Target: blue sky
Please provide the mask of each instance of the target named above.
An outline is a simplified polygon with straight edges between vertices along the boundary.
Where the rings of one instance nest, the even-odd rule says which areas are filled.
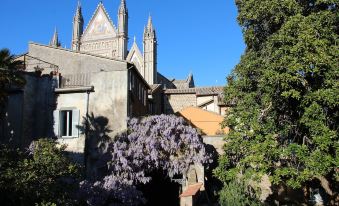
[[[245,48],[240,26],[236,23],[237,10],[233,0],[127,0],[127,5],[129,12],[129,44],[133,44],[133,36],[136,36],[138,45],[142,50],[142,36],[144,26],[147,22],[148,16],[151,13],[158,38],[158,71],[168,77],[183,79],[192,71],[197,86],[225,85],[227,76],[238,62]],[[72,32],[72,20],[78,0],[60,0],[56,1],[36,0],[29,1],[25,0],[1,0],[0,9],[0,16],[2,20],[0,30],[0,48],[6,47],[10,49],[12,53],[17,54],[26,52],[29,41],[46,44],[50,41],[55,27],[58,27],[59,37],[63,47],[70,47]],[[98,0],[81,0],[85,24],[87,24],[99,2]],[[102,0],[104,5],[115,25],[117,21],[117,11],[121,0]]]

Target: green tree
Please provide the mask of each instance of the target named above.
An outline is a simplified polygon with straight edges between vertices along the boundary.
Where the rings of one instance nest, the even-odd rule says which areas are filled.
[[[247,48],[239,63],[227,79],[228,83],[225,89],[225,99],[232,106],[224,121],[224,125],[230,127],[230,132],[226,138],[225,153],[220,160],[220,165],[215,172],[218,177],[226,183],[233,179],[258,181],[264,173],[269,175],[271,182],[276,185],[283,184],[291,188],[307,188],[312,180],[318,182],[333,199],[337,194],[339,159],[338,155],[339,145],[339,38],[339,29],[338,0],[235,0],[238,10],[238,22],[242,26],[245,41]]]
[[[72,196],[78,187],[78,178],[80,178],[80,168],[66,157],[64,153],[65,146],[58,145],[55,141],[47,139],[41,139],[31,144],[30,148],[26,152],[18,149],[12,149],[4,145],[1,145],[0,150],[0,202],[4,205],[70,205],[75,204],[74,200]]]
[[[224,187],[220,192],[219,204],[222,206],[260,206],[261,204],[256,199],[252,198],[248,195],[246,186],[241,183],[237,183],[236,181],[230,181],[224,185]]]
[[[23,62],[19,60],[16,60],[14,55],[12,55],[8,49],[5,48],[0,50],[0,105],[5,102],[5,100],[7,96],[7,91],[5,91],[11,87],[9,86],[22,86],[26,83],[24,79],[20,73],[20,69],[21,71],[23,67]]]

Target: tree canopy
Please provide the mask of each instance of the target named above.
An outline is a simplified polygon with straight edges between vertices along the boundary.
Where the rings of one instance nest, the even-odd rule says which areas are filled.
[[[24,78],[17,72],[22,69],[22,61],[16,60],[14,55],[10,53],[11,52],[7,49],[5,48],[0,50],[0,104],[4,103],[5,99],[7,96],[7,92],[6,90],[11,86],[21,86],[25,84]]]
[[[80,179],[80,167],[76,164],[72,163],[64,153],[65,145],[60,145],[55,141],[48,139],[41,139],[31,143],[30,147],[27,149],[14,149],[5,145],[0,145],[0,200],[3,205],[30,205],[39,204],[46,205],[50,204],[61,205],[72,205],[76,203],[75,199],[73,198],[74,194],[78,188],[78,179]]]
[[[227,79],[228,83],[225,89],[225,99],[231,106],[224,121],[224,125],[230,127],[230,133],[226,136],[225,154],[220,161],[220,166],[215,172],[222,181],[227,182],[232,179],[237,179],[241,175],[243,180],[259,180],[262,175],[267,174],[274,184],[284,184],[293,188],[299,188],[306,185],[311,181],[317,179],[329,195],[335,195],[335,186],[339,179],[338,173],[339,161],[338,153],[339,147],[339,41],[339,27],[338,0],[235,0],[238,8],[238,21],[242,28],[247,48],[239,63]]]

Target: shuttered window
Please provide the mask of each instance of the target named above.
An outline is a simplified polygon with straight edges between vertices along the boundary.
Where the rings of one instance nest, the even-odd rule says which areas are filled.
[[[55,110],[54,113],[54,132],[55,136],[60,137],[79,137],[79,127],[80,111],[77,109],[69,109],[65,110]]]

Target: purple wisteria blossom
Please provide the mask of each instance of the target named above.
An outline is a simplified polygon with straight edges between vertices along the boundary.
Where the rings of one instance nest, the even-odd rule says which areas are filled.
[[[145,184],[151,181],[152,177],[148,175],[153,171],[158,170],[162,170],[168,177],[172,177],[177,174],[182,174],[186,173],[190,165],[196,163],[203,164],[211,158],[205,154],[205,148],[201,138],[195,129],[190,126],[183,118],[171,115],[147,116],[139,119],[133,118],[128,120],[128,130],[116,136],[108,145],[108,151],[111,160],[107,163],[108,167],[108,175],[95,183],[83,182],[81,188],[88,191],[90,198],[86,201],[91,205],[101,205],[106,204],[110,200],[116,200],[124,205],[137,205],[143,202],[142,193],[136,190],[135,186],[139,184]]]

